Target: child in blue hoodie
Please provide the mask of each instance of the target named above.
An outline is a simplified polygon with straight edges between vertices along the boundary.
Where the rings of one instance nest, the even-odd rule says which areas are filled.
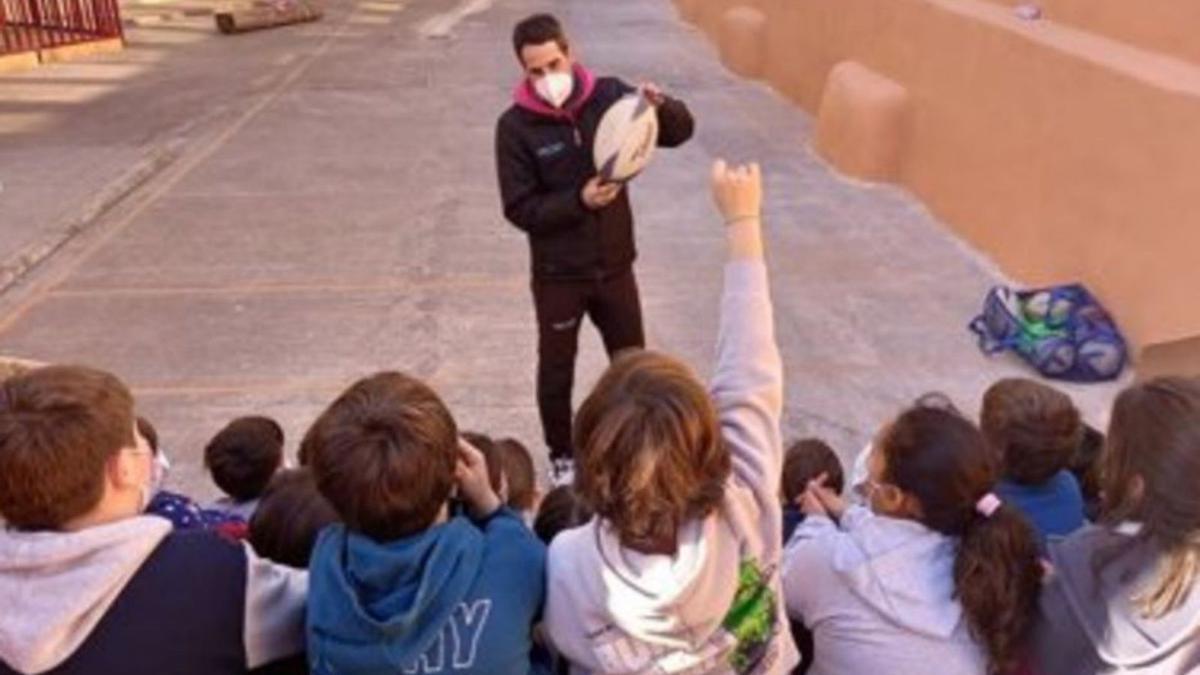
[[[1070,463],[1082,440],[1083,430],[1080,413],[1069,396],[1047,385],[1025,378],[1011,378],[997,381],[985,392],[980,415],[980,427],[1001,465],[1004,478],[997,486],[996,495],[1022,512],[1038,533],[1043,548],[1047,538],[1067,536],[1085,525],[1085,501],[1080,485],[1070,469]]]
[[[345,524],[327,527],[318,539],[310,565],[311,582],[307,630],[310,666],[314,675],[356,674],[472,673],[494,675],[525,675],[531,672],[532,628],[543,604],[545,548],[515,513],[504,506],[489,483],[486,462],[479,451],[461,440],[453,417],[436,394],[419,380],[390,371],[360,380],[333,402],[308,431],[301,448],[321,491]],[[452,515],[451,498],[456,486],[466,514]]]

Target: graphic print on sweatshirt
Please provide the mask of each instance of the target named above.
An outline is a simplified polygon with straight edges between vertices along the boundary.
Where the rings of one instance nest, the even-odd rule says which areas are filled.
[[[480,638],[485,629],[492,605],[491,599],[481,599],[470,603],[459,603],[447,623],[429,648],[416,662],[404,668],[403,674],[410,675],[451,672],[473,669],[475,665]]]
[[[615,626],[610,626],[589,637],[595,645],[595,653],[604,672],[629,673],[639,675],[704,675],[718,672],[742,675],[759,675],[769,672],[779,655],[770,648],[779,631],[779,618],[777,597],[769,582],[777,572],[776,568],[762,569],[756,560],[746,558],[740,565],[737,591],[731,606],[722,622],[722,628],[692,650],[682,651],[663,646],[649,644],[632,638]]]

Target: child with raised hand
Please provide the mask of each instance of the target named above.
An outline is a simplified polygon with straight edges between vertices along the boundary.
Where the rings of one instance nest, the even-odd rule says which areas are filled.
[[[867,506],[848,506],[839,495],[818,482],[811,483],[803,498],[807,519],[798,528],[786,549],[783,575],[789,614],[811,630],[815,639],[811,674],[886,673],[897,675],[1011,673],[1022,664],[1034,618],[1042,574],[1035,533],[1016,508],[1004,503],[993,493],[998,479],[990,449],[977,427],[954,410],[918,403],[901,414],[878,434],[868,458]]]
[[[314,674],[452,672],[482,675],[526,675],[531,669],[532,627],[543,603],[545,548],[514,512],[504,506],[490,484],[486,461],[477,449],[460,440],[456,423],[440,398],[425,383],[393,371],[360,380],[334,401],[309,430],[300,448],[322,492],[342,522],[322,529],[310,561],[311,584],[308,627],[310,669]],[[465,515],[451,515],[450,500],[455,486],[466,507]]]
[[[636,352],[617,357],[581,407],[575,423],[576,488],[597,514],[587,525],[558,533],[549,550],[545,632],[554,649],[572,663],[572,673],[785,673],[796,665],[798,657],[788,630],[778,572],[781,544],[781,516],[778,499],[781,464],[782,366],[775,339],[761,228],[762,179],[757,165],[730,168],[718,161],[713,168],[713,193],[726,225],[729,253],[721,311],[717,364],[712,384],[707,390],[689,367],[672,357],[652,352]]]

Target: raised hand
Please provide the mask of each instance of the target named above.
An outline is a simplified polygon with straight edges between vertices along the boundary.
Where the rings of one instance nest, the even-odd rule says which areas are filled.
[[[761,231],[761,212],[763,195],[761,171],[757,163],[732,167],[728,166],[724,160],[717,160],[712,167],[712,190],[714,200],[728,228],[731,259],[745,259],[762,258],[763,246]]]
[[[486,461],[481,451],[464,440],[459,439],[459,454],[455,473],[460,495],[473,518],[481,519],[490,515],[503,504],[491,486]]]

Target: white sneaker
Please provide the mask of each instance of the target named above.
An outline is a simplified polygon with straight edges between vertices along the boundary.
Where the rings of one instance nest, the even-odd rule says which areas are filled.
[[[550,480],[552,487],[558,487],[573,484],[575,472],[574,460],[569,458],[551,459],[551,471]]]

